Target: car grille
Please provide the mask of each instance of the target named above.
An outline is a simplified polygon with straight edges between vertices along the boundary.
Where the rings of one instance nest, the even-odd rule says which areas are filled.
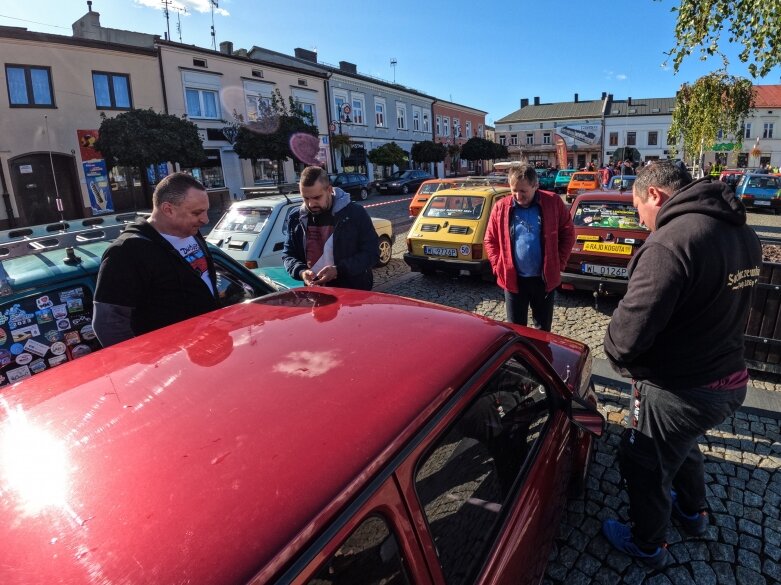
[[[471,231],[469,227],[467,226],[463,226],[451,225],[448,230],[448,233],[458,234],[462,234],[463,235],[467,234]]]
[[[441,227],[437,224],[423,224],[421,227],[421,231],[426,232],[437,232],[440,228]]]

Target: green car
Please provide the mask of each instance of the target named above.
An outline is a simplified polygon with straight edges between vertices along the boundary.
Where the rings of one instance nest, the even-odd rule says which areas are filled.
[[[558,171],[555,178],[553,189],[556,193],[561,194],[566,192],[568,186],[572,176],[578,169],[564,169]]]
[[[540,189],[552,191],[555,186],[556,171],[548,169],[538,169],[537,172],[538,180]]]

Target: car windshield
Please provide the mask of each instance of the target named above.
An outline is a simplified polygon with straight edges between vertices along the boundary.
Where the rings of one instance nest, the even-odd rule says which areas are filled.
[[[423,215],[426,217],[432,217],[436,218],[445,217],[455,219],[468,219],[473,220],[479,218],[484,208],[485,198],[478,196],[446,195],[448,196],[437,196],[432,198]]]
[[[420,189],[420,194],[428,194],[436,192],[440,187],[444,185],[443,183],[424,183]]]
[[[608,228],[615,229],[648,229],[639,224],[639,216],[636,209],[632,204],[618,201],[581,201],[576,210],[573,222],[576,227]]]
[[[243,233],[251,232],[258,233],[262,230],[272,211],[271,208],[264,207],[254,208],[237,208],[229,210],[217,224],[214,230]]]
[[[388,180],[395,180],[403,178],[407,178],[409,175],[408,176],[409,171],[399,171],[392,173],[388,178]]]
[[[563,177],[567,178],[574,174],[577,171],[573,170],[559,170],[557,174],[558,177]]]
[[[592,182],[596,180],[594,173],[579,173],[573,175],[572,180],[575,181],[585,181]]]

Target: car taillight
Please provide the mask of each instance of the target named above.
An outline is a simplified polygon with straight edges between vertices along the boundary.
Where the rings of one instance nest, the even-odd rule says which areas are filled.
[[[472,247],[472,259],[474,260],[478,260],[482,259],[483,253],[483,244],[473,244]]]
[[[410,255],[413,251],[413,248],[412,243],[410,239],[407,239],[407,245],[408,253],[410,253]]]
[[[245,267],[249,268],[250,269],[254,269],[258,268],[258,266],[257,261],[244,261],[243,263]]]

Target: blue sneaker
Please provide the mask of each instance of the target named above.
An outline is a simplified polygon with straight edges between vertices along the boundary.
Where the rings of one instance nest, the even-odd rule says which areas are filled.
[[[635,558],[654,569],[662,569],[671,563],[671,557],[665,545],[658,547],[654,552],[650,553],[644,552],[633,542],[630,526],[613,519],[605,519],[602,525],[602,531],[605,537],[612,546],[618,550],[631,557]]]
[[[683,512],[678,503],[677,495],[675,491],[671,489],[672,509],[672,515],[678,522],[687,534],[697,537],[703,536],[706,532],[709,524],[708,515],[706,511],[704,511],[689,515]]]

